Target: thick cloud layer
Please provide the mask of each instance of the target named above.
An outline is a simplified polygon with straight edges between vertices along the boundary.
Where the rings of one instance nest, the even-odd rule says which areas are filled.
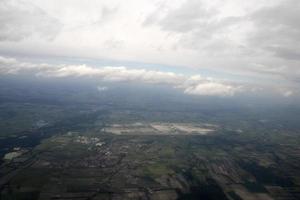
[[[61,79],[69,77],[82,78],[89,78],[101,82],[117,82],[119,83],[130,82],[165,85],[168,85],[181,90],[184,93],[189,95],[214,96],[231,97],[242,93],[247,94],[252,93],[254,95],[260,92],[270,92],[270,89],[284,97],[290,97],[298,93],[289,88],[281,87],[264,87],[242,83],[233,82],[228,80],[216,79],[199,75],[188,75],[184,74],[139,68],[133,68],[122,66],[110,66],[94,67],[83,64],[79,65],[67,64],[59,64],[37,63],[25,62],[9,57],[0,56],[0,76],[13,75],[17,76],[20,75],[26,75],[35,76],[39,78],[61,78]],[[109,89],[104,86],[94,86],[101,92],[105,91]]]
[[[50,40],[54,39],[61,29],[61,25],[59,21],[53,17],[49,15],[42,9],[28,2],[17,1],[13,0],[0,0],[0,27],[1,25],[0,34],[0,41],[19,41],[24,39],[33,35],[41,37],[45,39]]]
[[[275,86],[279,81],[282,87],[293,88],[299,88],[300,72],[300,26],[299,22],[300,14],[300,0],[267,0],[263,1],[255,0],[251,1],[237,0],[131,0],[127,1],[117,0],[90,0],[86,2],[78,0],[33,0],[29,1],[15,0],[2,0],[0,4],[0,48],[2,54],[34,56],[56,56],[124,61],[123,60],[141,63],[152,63],[180,67],[184,69],[208,70],[221,74],[224,78],[238,76],[242,79],[252,79],[257,83],[263,82]]]

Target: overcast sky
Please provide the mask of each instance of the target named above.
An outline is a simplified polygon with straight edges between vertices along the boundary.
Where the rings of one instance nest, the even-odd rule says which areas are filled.
[[[294,0],[177,0],[90,0],[86,1],[78,0],[0,0],[0,73],[18,73],[25,70],[38,74],[59,76],[72,75],[90,75],[100,78],[112,76],[111,80],[120,80],[114,76],[118,73],[112,73],[100,76],[96,68],[104,73],[113,66],[122,69],[127,81],[132,79],[147,82],[162,82],[183,88],[184,93],[205,95],[218,94],[231,96],[236,93],[247,89],[253,91],[266,87],[272,87],[285,97],[299,94],[300,66],[300,0]],[[67,66],[62,63],[55,65],[50,60],[58,57],[84,61],[79,63],[74,62],[71,66]],[[44,58],[43,67],[39,66],[34,58]],[[83,60],[98,60],[100,64],[90,65]],[[130,67],[128,63],[138,63],[136,67]],[[198,76],[198,82],[190,84],[191,80],[195,81]],[[248,86],[252,79],[253,86]],[[163,66],[167,66],[167,73]]]

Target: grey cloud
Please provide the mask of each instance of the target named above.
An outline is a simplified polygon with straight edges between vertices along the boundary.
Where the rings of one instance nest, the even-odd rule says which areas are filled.
[[[299,73],[294,73],[297,69],[300,63],[300,0],[289,0],[279,1],[275,4],[268,6],[258,6],[251,11],[239,15],[231,12],[231,16],[218,16],[222,8],[221,4],[209,8],[204,6],[203,1],[195,0],[191,1],[187,0],[182,5],[175,9],[166,10],[162,13],[151,14],[145,21],[144,26],[157,26],[163,31],[177,34],[178,39],[175,46],[177,51],[181,49],[190,49],[197,53],[200,57],[202,56],[223,60],[220,67],[224,68],[229,65],[233,66],[244,73],[253,72],[260,74],[280,76],[285,79],[294,80],[299,79]],[[253,66],[251,63],[259,62],[259,66]],[[211,62],[213,67],[217,64],[215,60]]]
[[[146,18],[144,22],[144,26],[148,26],[158,24],[163,31],[169,31],[179,33],[183,33],[196,32],[197,35],[201,34],[200,37],[205,35],[209,36],[215,29],[220,29],[228,24],[230,24],[236,19],[233,17],[229,17],[224,20],[220,21],[216,20],[216,15],[219,13],[218,9],[205,7],[202,1],[196,0],[191,0],[189,1],[185,1],[181,6],[177,8],[172,10],[168,10],[162,13],[158,10],[153,13]]]
[[[59,33],[62,26],[58,20],[50,16],[43,10],[27,2],[20,1],[16,0],[0,0],[0,41],[19,41],[24,39],[33,35],[37,35],[42,38],[49,40],[53,40],[58,33]]]
[[[113,82],[127,82],[134,81],[152,84],[167,84],[179,89],[181,89],[187,94],[217,96],[231,96],[240,91],[240,87],[233,84],[223,82],[219,80],[215,80],[197,75],[195,76],[188,76],[171,72],[167,72],[142,69],[132,69],[122,66],[117,67],[107,66],[98,68],[85,65],[59,65],[41,64],[21,62],[13,58],[1,57],[0,55],[0,75],[28,73],[41,77],[55,77],[59,78],[70,77],[88,77],[98,79],[102,81]],[[107,89],[102,88],[98,89],[102,91]]]
[[[157,11],[146,19],[144,25],[158,25],[163,30],[182,34],[182,39],[180,43],[186,48],[190,47],[194,49],[203,50],[202,47],[209,49],[210,45],[209,40],[214,44],[214,40],[224,40],[224,47],[237,47],[242,44],[234,44],[230,37],[235,33],[230,28],[234,26],[239,27],[240,25],[244,26],[248,24],[254,26],[254,30],[248,30],[245,34],[247,45],[254,50],[260,48],[264,50],[286,59],[300,59],[299,55],[300,47],[300,2],[296,0],[281,1],[278,5],[267,7],[263,7],[251,13],[247,13],[242,16],[230,16],[221,18],[217,17],[221,8],[205,7],[202,1],[196,0],[187,1],[177,8],[166,12],[162,14]],[[207,47],[204,46],[208,42]],[[219,51],[218,48],[214,50]]]
[[[118,11],[118,7],[108,8],[110,7],[103,6],[101,10],[102,10],[101,14],[101,18],[100,21],[103,20],[109,19],[111,17]]]
[[[212,10],[204,7],[201,1],[195,0],[191,0],[193,1],[186,1],[181,7],[174,10],[170,12],[164,17],[162,18],[160,22],[159,22],[163,30],[164,29],[170,31],[183,32],[187,32],[192,31],[199,28],[199,26],[204,26],[206,25],[208,20],[209,20],[215,15],[217,11],[216,10]]]
[[[275,85],[280,81],[285,85],[298,87],[300,78],[300,0],[251,1],[251,10],[246,10],[244,6],[245,2],[241,0],[215,1],[203,0],[159,1],[155,3],[148,1],[142,1],[131,8],[128,2],[120,1],[103,3],[95,0],[86,7],[85,3],[62,2],[62,7],[53,9],[52,3],[43,5],[39,0],[40,7],[17,0],[1,0],[0,5],[0,45],[4,54],[11,55],[23,54],[28,55],[52,55],[78,57],[137,61],[149,63],[154,63],[206,69],[220,73],[236,75],[246,79],[250,77],[260,82]],[[197,85],[212,82],[204,78],[192,84],[185,83],[190,77],[181,77],[179,81],[177,73],[172,77],[163,73],[155,73],[149,69],[143,71],[124,68],[105,68],[100,71],[92,67],[82,65],[66,66],[61,65],[57,66],[39,65],[32,63],[21,63],[15,60],[4,60],[0,58],[1,72],[14,73],[26,72],[59,77],[70,76],[90,76],[112,81],[128,81],[133,80],[151,82],[161,82],[178,86],[174,83],[178,81],[183,90],[190,88],[189,93],[195,93]],[[58,38],[50,44],[34,38],[52,39],[59,34]],[[213,84],[198,87],[202,91]],[[31,41],[21,41],[31,36],[35,39]],[[70,12],[64,12],[64,6],[67,6]],[[60,21],[65,25],[61,33],[61,27]],[[57,13],[51,17],[49,13]],[[73,42],[77,39],[81,40],[77,43]],[[13,43],[4,41],[20,41]],[[240,92],[236,89],[233,93]],[[127,12],[132,10],[132,14]],[[221,84],[232,85],[226,83]]]
[[[179,40],[176,47],[195,50],[204,54],[209,54],[213,55],[222,54],[226,54],[228,50],[232,50],[233,47],[236,47],[240,44],[236,44],[228,37],[224,37],[224,35],[228,35],[231,27],[243,22],[243,17],[235,16],[231,16],[220,18],[218,17],[220,8],[208,7],[201,1],[197,0],[189,0],[184,2],[181,6],[175,9],[169,10],[162,14],[157,11],[146,18],[144,26],[158,25],[161,30],[180,35],[179,36]]]
[[[102,6],[100,10],[102,10],[101,11],[97,20],[93,21],[89,23],[86,23],[86,22],[77,26],[76,27],[76,28],[92,26],[97,25],[102,25],[110,21],[116,13],[117,12],[119,8],[117,7],[113,7],[111,8],[106,6]]]
[[[255,31],[249,35],[249,39],[248,41],[252,48],[259,48],[266,51],[271,53],[275,56],[285,59],[289,60],[300,60],[300,2],[297,0],[286,0],[288,1],[283,1],[279,4],[271,7],[264,7],[258,10],[250,15],[250,20],[254,23]]]
[[[248,15],[247,20],[251,21],[254,29],[247,34],[247,47],[258,56],[263,57],[260,66],[254,66],[251,70],[271,75],[275,75],[282,78],[287,81],[294,82],[293,84],[298,85],[297,81],[300,77],[299,69],[300,59],[300,2],[296,0],[287,0],[285,1],[280,1],[280,3],[276,5],[263,7]]]
[[[266,48],[269,50],[274,52],[274,55],[285,59],[292,60],[300,60],[300,49],[298,50],[286,48],[280,47],[272,48],[272,47],[270,48]]]

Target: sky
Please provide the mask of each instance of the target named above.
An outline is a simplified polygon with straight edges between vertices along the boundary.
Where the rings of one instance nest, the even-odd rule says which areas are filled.
[[[139,81],[152,84],[163,83],[181,89],[184,93],[192,95],[205,95],[234,96],[240,93],[253,93],[273,90],[272,91],[282,97],[287,98],[299,95],[300,67],[300,0],[254,0],[250,1],[238,0],[93,0],[86,1],[77,0],[0,0],[0,74],[10,74],[31,73],[39,77],[49,77],[86,76],[108,81]]]

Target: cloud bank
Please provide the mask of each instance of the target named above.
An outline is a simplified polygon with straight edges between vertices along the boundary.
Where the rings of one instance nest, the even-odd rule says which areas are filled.
[[[85,77],[92,78],[100,81],[113,82],[139,82],[151,84],[165,84],[182,89],[184,93],[194,95],[217,96],[232,96],[239,91],[239,87],[235,85],[219,80],[213,80],[210,78],[206,78],[199,75],[191,76],[169,72],[158,71],[142,69],[132,69],[122,66],[112,67],[114,66],[106,66],[97,68],[85,65],[52,65],[44,63],[38,64],[18,61],[14,58],[0,57],[0,75],[9,75],[28,74],[43,78],[52,77],[58,78],[73,77],[78,77],[76,78]],[[96,88],[100,91],[104,91],[109,88],[99,86]]]
[[[215,82],[206,82],[208,83],[197,84],[196,86],[192,86],[185,89],[184,92],[188,94],[200,95],[215,96],[232,96],[241,88],[237,87],[233,87],[232,85],[227,85]]]

